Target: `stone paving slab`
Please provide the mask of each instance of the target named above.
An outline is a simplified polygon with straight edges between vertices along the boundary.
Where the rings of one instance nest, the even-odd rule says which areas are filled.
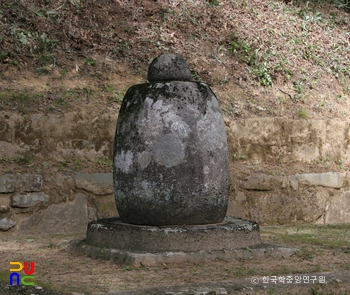
[[[260,244],[255,246],[243,248],[219,250],[220,251],[198,251],[186,252],[182,251],[172,252],[160,252],[156,253],[140,252],[123,251],[115,249],[96,247],[86,244],[84,240],[74,240],[69,243],[66,250],[73,252],[81,253],[94,258],[98,258],[107,260],[111,260],[118,263],[137,266],[150,266],[165,263],[198,262],[217,258],[228,259],[235,258],[246,259],[255,258],[262,259],[267,257],[288,258],[299,250],[295,248],[290,248],[282,246],[270,244]]]

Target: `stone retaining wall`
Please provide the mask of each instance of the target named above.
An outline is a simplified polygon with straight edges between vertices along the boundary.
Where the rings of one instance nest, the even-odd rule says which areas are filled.
[[[90,174],[78,173],[73,176],[59,174],[45,180],[41,175],[24,174],[20,175],[4,174],[0,169],[0,231],[27,233],[51,233],[84,232],[89,220],[117,215],[113,194],[112,174]],[[231,174],[231,191],[228,215],[254,220],[262,224],[282,224],[298,222],[317,223],[335,223],[350,222],[350,187],[349,172],[337,173],[303,174],[280,176],[257,174],[253,172],[246,180]],[[41,114],[23,115],[2,113],[0,117],[0,159],[15,160],[21,157],[31,155],[37,160],[48,161],[70,161],[81,160],[95,162],[107,156],[111,159],[117,114],[107,111],[100,114],[76,113],[60,114]],[[281,118],[258,118],[242,120],[225,120],[231,158],[244,158],[246,162],[258,165],[263,162],[277,165],[281,163],[331,161],[344,165],[350,165],[350,121],[324,120],[293,120]]]
[[[261,174],[253,174],[244,180],[231,179],[232,187],[228,215],[233,215],[254,220],[261,224],[269,225],[299,223],[320,223],[325,224],[346,223],[350,223],[350,173],[346,172],[340,173],[329,172],[325,173],[309,173],[286,176],[276,176]]]
[[[96,161],[107,156],[111,157],[117,118],[116,112],[107,112],[99,114],[92,114],[84,112],[78,112],[62,114],[35,114],[22,116],[15,114],[0,112],[0,159],[15,160],[22,156],[30,156],[47,161],[68,161],[81,160]],[[243,157],[252,163],[270,162],[275,163],[287,163],[291,161],[311,162],[318,161],[336,161],[345,165],[350,163],[350,121],[328,120],[295,120],[283,118],[255,118],[240,120],[225,120],[230,152],[237,157]]]
[[[59,174],[49,179],[43,179],[42,175],[24,174],[7,174],[0,176],[0,231],[9,231],[21,234],[47,234],[72,233],[85,232],[88,221],[95,219],[116,216],[117,212],[114,200],[112,174],[110,173],[98,173],[94,174],[78,173],[76,175],[70,176]]]
[[[291,161],[310,162],[321,161],[336,161],[345,165],[350,164],[350,121],[341,121],[332,119],[324,120],[295,120],[283,118],[253,118],[255,119],[235,120],[226,120],[227,132],[232,155],[239,157],[243,157],[252,163],[260,163],[264,162],[279,163],[288,163]]]
[[[112,155],[112,151],[117,118],[117,112],[107,112],[99,114],[93,114],[85,112],[75,112],[63,114],[46,114],[42,113],[22,116],[15,113],[10,113],[0,112],[0,159],[17,160],[22,157],[32,158],[37,160],[48,161],[91,161],[95,162],[106,157]]]
[[[117,216],[113,193],[113,182],[111,173],[78,173],[72,176],[57,175],[53,178],[45,179],[40,175],[26,174],[6,174],[0,176],[0,231],[5,232],[23,234],[52,234],[85,232],[88,221],[97,219]],[[229,207],[227,215],[239,217],[256,221],[261,224],[287,224],[296,222],[323,223],[329,224],[350,222],[350,173],[317,173],[299,174],[288,176],[275,176],[255,174],[242,181],[233,178]]]

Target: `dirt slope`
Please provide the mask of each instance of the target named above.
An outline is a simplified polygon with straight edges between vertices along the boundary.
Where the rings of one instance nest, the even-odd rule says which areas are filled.
[[[146,72],[149,62],[160,53],[172,51],[182,54],[188,59],[195,79],[205,81],[214,87],[227,115],[236,118],[256,116],[284,116],[298,118],[348,117],[350,84],[349,76],[350,68],[349,14],[335,5],[318,0],[314,6],[309,2],[296,1],[299,5],[277,1],[187,1],[167,0],[94,1],[90,0],[50,1],[45,0],[25,1],[1,1],[0,73],[1,109],[20,111],[52,111],[81,108],[73,98],[86,96],[118,103],[128,86],[146,79]],[[25,90],[34,93],[35,106],[29,108],[18,106],[22,103],[20,93]]]
[[[262,1],[252,0],[232,1],[126,0],[91,1],[87,0],[52,1],[48,0],[20,1],[10,1],[0,0],[0,111],[24,114],[39,112],[58,113],[81,111],[99,114],[103,112],[117,112],[125,92],[133,84],[145,82],[148,64],[156,55],[166,52],[178,52],[188,60],[195,80],[208,82],[216,93],[226,117],[232,119],[275,116],[302,119],[337,118],[341,120],[349,118],[350,77],[350,41],[349,34],[350,20],[349,13],[341,7],[342,1],[320,1],[314,2],[294,1]],[[24,166],[17,167],[17,163],[0,157],[0,161],[9,169],[23,171]],[[33,166],[32,161],[19,161],[22,165]]]

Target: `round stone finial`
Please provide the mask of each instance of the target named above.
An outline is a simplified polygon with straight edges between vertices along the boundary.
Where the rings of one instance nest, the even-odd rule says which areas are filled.
[[[148,79],[150,82],[163,81],[171,81],[169,80],[178,81],[190,81],[191,77],[191,72],[189,66],[187,62],[181,55],[173,53],[165,53],[167,54],[162,54],[155,58],[150,65],[148,71]]]

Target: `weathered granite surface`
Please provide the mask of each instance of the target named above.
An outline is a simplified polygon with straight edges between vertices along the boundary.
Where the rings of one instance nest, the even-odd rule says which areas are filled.
[[[227,210],[230,178],[227,142],[224,120],[217,98],[208,85],[204,83],[189,82],[191,75],[187,62],[178,54],[164,54],[157,57],[150,65],[148,75],[151,83],[135,85],[128,90],[123,100],[118,119],[114,147],[114,185],[116,202],[120,218],[126,223],[150,225],[185,225],[219,223],[224,219]]]
[[[35,233],[40,234],[76,233],[80,233],[86,231],[87,219],[87,200],[86,196],[82,194],[78,194],[72,202],[68,202],[51,205],[46,209],[36,212],[28,218],[21,221],[18,231],[21,234]]]
[[[202,83],[171,81],[173,82],[145,84],[133,86],[127,92],[120,110],[117,127],[114,155],[114,170],[115,194],[118,211],[123,221],[128,223],[161,225],[172,224],[204,224],[221,222],[226,213],[229,187],[229,169],[227,143],[224,123],[220,108],[215,95],[207,85]]]
[[[149,67],[148,72],[148,79],[150,82],[161,81],[189,81],[191,78],[191,72],[187,62],[181,55],[172,53],[164,54],[159,56],[154,59]]]
[[[43,180],[41,175],[29,174],[5,174],[0,176],[0,193],[11,193],[19,190],[27,192],[37,192],[41,190]]]
[[[49,196],[42,192],[34,192],[36,193],[18,194],[18,193],[12,196],[11,201],[12,199],[12,204],[11,202],[12,207],[19,207],[23,208],[32,207],[36,205],[36,203],[41,202],[48,202],[49,200]]]
[[[5,231],[9,230],[10,229],[15,226],[16,222],[10,219],[10,220],[5,217],[6,218],[1,219],[0,222],[0,230]]]

